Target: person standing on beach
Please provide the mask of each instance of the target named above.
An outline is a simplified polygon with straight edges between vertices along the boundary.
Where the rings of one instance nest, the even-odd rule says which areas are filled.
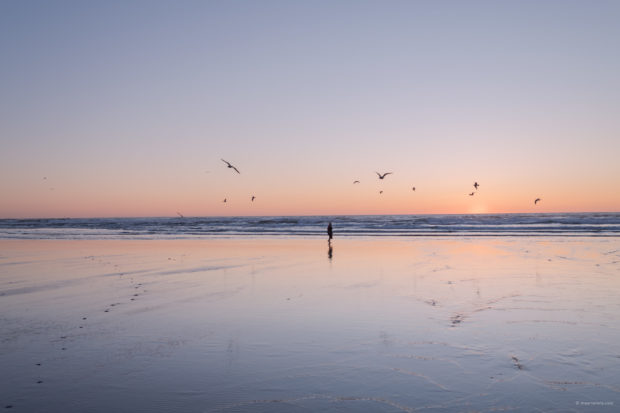
[[[333,237],[332,223],[330,222],[327,227],[328,240],[331,240]]]

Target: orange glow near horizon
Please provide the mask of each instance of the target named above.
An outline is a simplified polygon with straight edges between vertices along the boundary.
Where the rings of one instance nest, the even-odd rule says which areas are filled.
[[[293,188],[280,194],[274,187],[264,193],[259,191],[251,192],[240,189],[226,192],[220,188],[206,194],[191,190],[183,192],[179,189],[151,191],[137,190],[132,193],[107,192],[98,194],[94,191],[86,196],[80,190],[53,189],[40,196],[33,194],[3,202],[2,218],[105,217],[174,216],[178,213],[188,216],[317,215],[449,214],[528,213],[563,212],[614,212],[620,210],[620,200],[618,196],[573,198],[570,194],[557,193],[549,196],[535,194],[528,196],[524,193],[498,193],[488,194],[483,184],[474,196],[469,196],[467,190],[451,194],[417,186],[415,192],[409,187],[386,186],[381,195],[379,187],[374,183],[366,187],[344,183],[339,189],[336,184],[321,191],[316,188],[307,192]],[[537,196],[543,200],[537,206],[532,202]],[[251,202],[251,194],[255,194],[256,200]],[[227,203],[221,202],[226,197]]]

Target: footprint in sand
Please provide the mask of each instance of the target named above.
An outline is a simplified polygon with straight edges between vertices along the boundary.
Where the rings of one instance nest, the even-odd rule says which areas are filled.
[[[518,358],[515,356],[511,356],[512,360],[516,368],[517,367],[519,370],[523,370],[524,367],[523,366],[520,362]]]
[[[451,318],[451,322],[453,327],[459,324],[464,321],[464,316],[461,314],[457,314]]]

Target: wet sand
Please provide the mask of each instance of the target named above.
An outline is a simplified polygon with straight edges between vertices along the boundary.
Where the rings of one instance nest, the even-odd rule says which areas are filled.
[[[620,405],[620,238],[502,238],[401,238],[335,239],[330,250],[325,239],[241,239],[157,241],[0,241],[0,409],[18,412],[49,412],[62,411],[117,412],[374,411],[379,412],[504,411],[616,411]]]

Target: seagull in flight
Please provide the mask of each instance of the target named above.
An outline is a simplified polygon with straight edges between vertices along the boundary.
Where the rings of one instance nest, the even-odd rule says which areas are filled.
[[[416,187],[412,187],[412,190],[415,191],[416,189]]]
[[[252,203],[254,201],[256,197],[254,196],[252,196],[251,199]]]
[[[227,200],[225,197],[224,200],[221,202],[226,203],[227,201]]]
[[[358,184],[361,182],[358,180],[356,180],[352,183],[354,184]]]
[[[392,174],[392,172],[387,172],[383,174],[381,174],[378,172],[375,173],[378,175],[379,179],[383,180],[387,175]]]
[[[477,188],[478,190],[479,185],[476,181],[473,185],[477,191]]]
[[[383,192],[383,190],[379,191],[379,194],[382,194]]]
[[[474,196],[475,194],[475,192],[471,192],[473,193],[469,193],[469,196]]]
[[[534,203],[535,205],[540,201],[542,200],[540,198],[536,198],[538,199],[535,199]]]
[[[237,168],[227,161],[223,159],[220,159],[225,163],[226,163],[228,168],[232,168],[233,169],[239,174],[240,174],[239,170]]]

